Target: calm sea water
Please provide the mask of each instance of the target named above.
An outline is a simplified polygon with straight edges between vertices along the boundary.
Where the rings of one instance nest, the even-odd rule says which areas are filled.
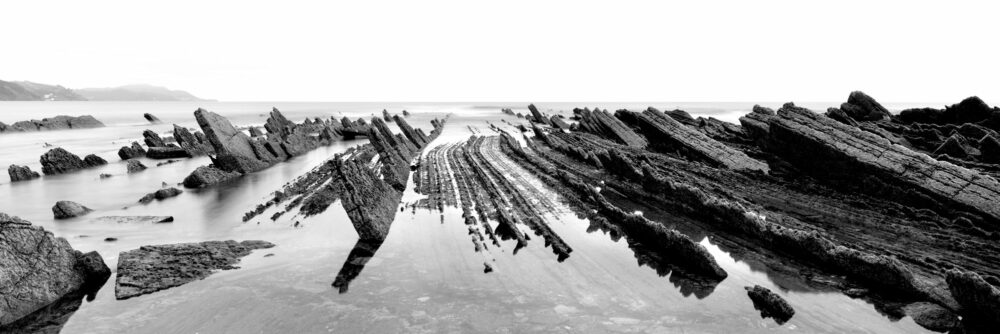
[[[227,116],[237,125],[260,125],[273,105],[296,122],[308,117],[365,117],[380,113],[383,108],[395,113],[405,109],[413,113],[409,123],[429,131],[431,118],[452,115],[440,141],[460,140],[475,131],[487,132],[489,125],[517,119],[499,114],[501,106],[527,113],[526,104],[284,103],[0,102],[0,122],[52,116],[90,114],[107,124],[107,128],[0,135],[0,168],[16,162],[40,170],[37,157],[46,151],[45,142],[81,155],[95,153],[110,161],[110,165],[26,182],[9,183],[6,176],[0,177],[0,211],[20,216],[69,240],[76,249],[99,251],[114,271],[120,253],[143,245],[233,239],[264,239],[279,245],[244,258],[239,270],[223,271],[195,283],[123,301],[115,301],[113,276],[93,302],[86,303],[68,320],[63,333],[164,333],[487,332],[515,333],[526,332],[828,332],[912,333],[926,331],[907,318],[893,321],[876,311],[873,305],[835,293],[779,285],[777,280],[730,256],[707,239],[701,240],[730,275],[707,296],[696,297],[649,268],[640,265],[624,241],[617,242],[601,232],[587,233],[588,223],[565,211],[554,218],[553,228],[575,251],[562,264],[536,239],[514,256],[512,244],[505,244],[492,260],[493,273],[483,273],[483,255],[474,251],[459,210],[450,207],[443,213],[420,210],[399,212],[388,238],[367,262],[349,256],[358,238],[339,203],[325,213],[308,219],[289,214],[274,222],[262,217],[243,224],[241,216],[283,185],[335,154],[365,141],[339,142],[219,187],[186,191],[181,196],[140,206],[135,201],[162,186],[178,183],[197,166],[209,163],[203,156],[159,167],[154,160],[141,160],[151,169],[129,175],[115,153],[120,146],[141,138],[141,130],[169,131],[172,123],[196,128],[192,113],[199,106]],[[735,122],[753,103],[690,103],[581,104],[539,103],[540,109],[567,112],[580,105],[608,108],[679,107],[695,114]],[[784,296],[797,310],[791,321],[781,326],[768,319],[761,319],[742,287],[760,283]],[[97,210],[82,218],[54,221],[50,208],[58,200],[73,200]],[[105,215],[172,215],[176,221],[168,224],[122,224],[92,221]],[[344,265],[365,265],[345,294],[330,285]],[[160,117],[165,124],[151,126],[141,117],[146,111]],[[409,186],[403,201],[419,198]],[[98,178],[101,172],[115,175],[109,179]],[[805,105],[820,109],[832,104]],[[119,238],[117,242],[104,242],[107,237]]]

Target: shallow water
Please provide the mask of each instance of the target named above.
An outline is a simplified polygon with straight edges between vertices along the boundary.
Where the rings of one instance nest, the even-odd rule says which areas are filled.
[[[0,164],[27,163],[35,170],[43,141],[64,147],[77,154],[98,153],[110,162],[109,166],[12,184],[0,180],[0,211],[23,217],[69,240],[76,249],[99,251],[114,271],[119,252],[150,244],[233,239],[262,239],[278,244],[275,248],[256,251],[242,260],[239,270],[221,271],[201,281],[123,301],[114,300],[114,276],[90,303],[85,303],[67,322],[62,333],[139,333],[502,332],[769,332],[774,331],[903,333],[926,332],[907,317],[893,322],[867,303],[836,293],[782,288],[771,277],[728,255],[705,238],[701,241],[730,275],[709,293],[693,293],[678,280],[659,276],[656,270],[641,265],[624,240],[616,241],[602,232],[587,233],[589,224],[564,207],[549,219],[552,229],[575,250],[563,263],[537,237],[515,255],[513,240],[489,252],[475,252],[459,209],[447,207],[444,213],[408,207],[398,214],[387,239],[380,245],[357,244],[357,234],[338,203],[324,213],[307,219],[287,214],[272,223],[269,211],[245,224],[240,218],[273,191],[337,153],[365,141],[339,142],[217,188],[185,191],[181,196],[140,206],[136,201],[144,194],[160,188],[162,183],[175,184],[208,158],[194,158],[155,168],[154,160],[142,160],[151,169],[128,175],[114,152],[124,143],[140,138],[142,129],[168,130],[172,121],[193,128],[193,104],[58,103],[0,103],[0,122],[18,120],[25,109],[60,109],[50,114],[92,114],[110,126],[100,129],[0,135]],[[384,105],[393,113],[405,109],[414,113],[409,122],[428,131],[430,118],[453,114],[437,143],[460,140],[474,131],[489,134],[488,124],[503,123],[497,108],[475,108],[470,105],[219,103],[206,107],[231,118],[238,125],[260,124],[273,104],[296,122],[305,117],[366,116],[380,112]],[[782,325],[760,317],[742,287],[758,283],[782,295],[797,310],[794,318]],[[50,208],[58,200],[74,200],[97,210],[89,215],[71,220],[53,221]],[[164,224],[125,224],[90,221],[105,215],[173,215],[176,221]],[[735,119],[743,110],[716,105],[714,117]],[[141,112],[151,112],[165,121],[165,125],[145,125]],[[352,277],[345,291],[331,286],[342,271],[341,280]],[[401,205],[420,199],[410,184]],[[568,110],[573,106],[539,104],[541,109]],[[114,173],[114,177],[100,180],[99,173]],[[490,264],[494,271],[484,274],[484,263]],[[103,242],[106,237],[119,238],[116,242]]]

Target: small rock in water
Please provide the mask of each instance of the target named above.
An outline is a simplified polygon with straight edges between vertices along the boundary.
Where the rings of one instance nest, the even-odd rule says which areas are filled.
[[[748,295],[754,304],[754,308],[761,312],[761,316],[765,318],[769,317],[774,319],[780,325],[788,321],[795,313],[794,309],[782,298],[768,289],[758,285],[752,287],[744,287],[748,291]]]
[[[126,164],[128,174],[129,173],[135,173],[147,169],[147,167],[137,160],[128,160]]]
[[[22,166],[11,164],[8,169],[8,173],[12,182],[24,181],[40,177],[39,173],[32,171],[28,166]]]
[[[182,190],[175,188],[171,187],[158,190],[155,192],[147,194],[140,199],[139,202],[144,204],[152,202],[154,200],[162,200],[168,198],[177,196],[183,192]]]
[[[75,202],[69,201],[58,201],[52,208],[53,213],[55,219],[64,219],[71,218],[83,215],[93,211],[92,209],[86,207]]]
[[[113,177],[112,176],[111,174],[104,173],[100,174],[100,176],[101,179]]]
[[[149,113],[144,113],[144,118],[151,123],[156,124],[161,123],[161,120],[155,116]]]
[[[117,238],[113,237],[108,237],[104,239],[104,241],[109,242],[113,242],[118,240]]]
[[[493,271],[493,270],[492,266],[488,263],[485,263],[484,261],[484,273],[489,273]]]

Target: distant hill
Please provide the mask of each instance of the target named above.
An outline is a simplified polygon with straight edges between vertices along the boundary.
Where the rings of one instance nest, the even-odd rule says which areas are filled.
[[[197,97],[187,92],[178,90],[172,90],[162,87],[140,84],[109,88],[97,88],[71,89],[56,85],[43,84],[26,81],[0,81],[0,101],[83,101],[87,100],[96,101],[212,101]]]
[[[163,87],[148,85],[128,85],[124,86],[111,88],[87,88],[74,90],[79,94],[91,101],[206,101],[187,92],[179,90],[171,90]]]
[[[56,85],[48,85],[25,81],[14,82],[0,81],[0,101],[80,101],[86,99],[70,89]]]

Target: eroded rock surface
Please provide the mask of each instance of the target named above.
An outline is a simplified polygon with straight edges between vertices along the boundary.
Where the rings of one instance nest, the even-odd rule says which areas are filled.
[[[33,328],[37,322],[50,319],[42,314],[36,313],[50,305],[69,295],[78,302],[84,294],[73,294],[80,292],[91,293],[100,288],[110,275],[110,270],[97,252],[83,253],[73,249],[65,239],[57,238],[51,233],[20,218],[0,213],[0,295],[0,304],[4,305],[0,314],[0,329],[4,332],[12,332],[17,328]],[[33,314],[37,316],[23,321],[20,319]],[[61,307],[55,307],[56,311]]]
[[[255,240],[237,242],[229,239],[228,241],[210,241],[195,243],[143,246],[137,249],[120,253],[115,288],[115,299],[122,300],[178,286],[210,276],[214,271],[236,269],[240,259],[248,255],[254,250],[275,247],[270,242]]]

